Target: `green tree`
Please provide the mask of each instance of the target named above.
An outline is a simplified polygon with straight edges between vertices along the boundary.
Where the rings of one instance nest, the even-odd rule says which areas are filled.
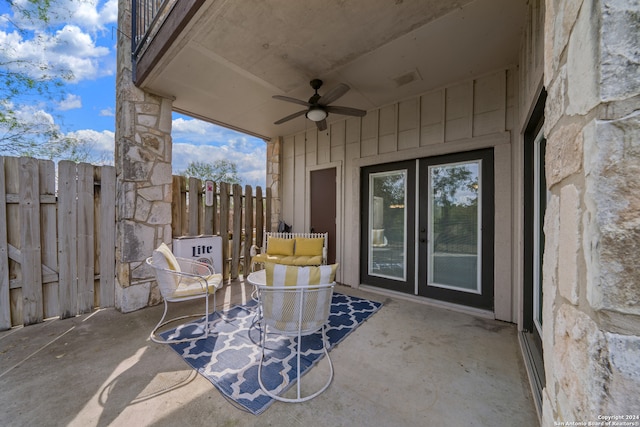
[[[225,182],[231,184],[240,184],[240,180],[238,176],[237,165],[230,161],[224,159],[220,159],[211,163],[195,161],[196,162],[190,162],[186,169],[178,174],[196,178],[203,180],[211,180],[215,182]]]
[[[435,251],[451,251],[467,253],[472,253],[476,250],[477,236],[478,182],[478,169],[473,165],[467,165],[436,167],[431,170],[431,181],[433,196],[434,219],[436,232]]]
[[[17,58],[9,45],[0,45],[0,117],[0,152],[11,155],[51,158],[63,158],[78,161],[86,161],[88,157],[88,149],[84,148],[84,141],[67,138],[55,122],[54,116],[42,112],[42,107],[35,108],[34,105],[43,103],[52,104],[62,100],[66,93],[63,87],[75,77],[70,69],[56,67],[45,61],[27,60]],[[36,42],[40,41],[41,47],[44,51],[43,35],[52,34],[55,30],[50,23],[60,18],[54,14],[51,0],[35,0],[21,1],[5,0],[13,12],[13,19],[7,14],[0,16],[9,32],[26,36],[32,34]]]

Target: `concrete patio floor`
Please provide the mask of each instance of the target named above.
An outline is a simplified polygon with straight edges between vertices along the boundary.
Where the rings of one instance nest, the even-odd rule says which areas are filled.
[[[528,426],[539,425],[518,344],[516,326],[438,307],[337,285],[336,291],[382,301],[385,306],[330,352],[336,370],[334,380],[326,392],[306,403],[292,404],[277,402],[261,415],[255,416],[236,408],[219,393],[209,381],[194,372],[170,347],[150,342],[147,335],[162,315],[162,305],[123,315],[115,309],[105,309],[71,319],[49,321],[0,333],[0,426],[391,426]],[[218,306],[226,306],[247,300],[250,290],[241,280],[222,288],[217,295]],[[201,304],[195,307],[183,302],[182,310],[201,311]],[[306,376],[313,382],[313,375],[324,367],[321,363]]]

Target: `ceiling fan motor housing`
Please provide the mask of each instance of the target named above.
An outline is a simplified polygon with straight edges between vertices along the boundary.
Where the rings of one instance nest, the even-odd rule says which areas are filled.
[[[323,82],[322,80],[318,79],[314,79],[310,81],[310,86],[317,92],[318,89],[322,86]]]

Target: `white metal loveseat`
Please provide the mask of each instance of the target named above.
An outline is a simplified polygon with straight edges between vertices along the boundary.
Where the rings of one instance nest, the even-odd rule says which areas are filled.
[[[315,266],[327,264],[328,244],[328,233],[297,233],[265,232],[263,240],[263,248],[258,248],[255,244],[251,248],[251,270],[255,272],[255,265],[262,264],[268,262],[279,264],[301,266]]]

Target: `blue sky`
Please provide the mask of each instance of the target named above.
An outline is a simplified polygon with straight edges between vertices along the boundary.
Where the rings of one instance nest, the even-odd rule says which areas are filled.
[[[37,43],[33,40],[41,34],[38,28],[28,28],[11,9],[6,0],[0,0],[0,44],[4,47],[0,53],[0,64],[12,59],[23,59],[42,62],[52,66],[60,65],[73,71],[74,80],[68,83],[64,89],[66,96],[61,102],[53,103],[33,97],[15,100],[26,117],[42,117],[58,126],[62,132],[91,142],[91,156],[95,163],[112,163],[114,149],[117,0],[54,0],[50,17],[55,31]],[[175,174],[186,168],[189,162],[205,158],[212,162],[218,159],[225,159],[234,162],[238,168],[238,173],[243,184],[264,186],[266,145],[263,140],[174,113],[172,134],[173,144],[173,169]],[[17,32],[12,22],[30,30],[22,34]],[[15,4],[27,4],[29,0],[15,0]]]

